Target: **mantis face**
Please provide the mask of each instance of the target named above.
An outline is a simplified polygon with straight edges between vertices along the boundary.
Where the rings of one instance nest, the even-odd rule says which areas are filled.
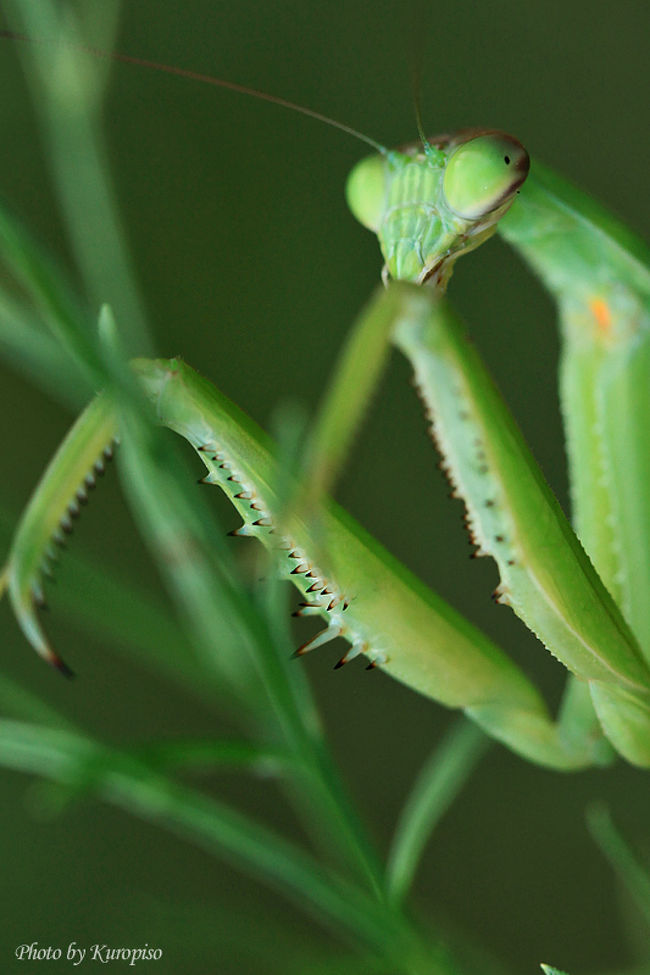
[[[494,232],[497,222],[510,206],[529,172],[529,157],[524,147],[514,138],[502,132],[469,130],[456,135],[433,138],[425,147],[413,146],[362,160],[351,173],[347,185],[348,204],[359,221],[377,233],[385,262],[385,276],[417,283],[429,282],[444,292],[456,258],[481,243]]]

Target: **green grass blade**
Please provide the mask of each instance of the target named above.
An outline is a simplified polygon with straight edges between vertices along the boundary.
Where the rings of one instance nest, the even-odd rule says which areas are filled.
[[[77,302],[59,270],[5,205],[0,200],[0,254],[4,264],[17,280],[59,342],[70,354],[89,384],[95,389],[105,384],[105,373],[102,365],[92,319]]]
[[[36,386],[44,390],[52,399],[76,410],[82,407],[89,399],[94,391],[69,355],[64,352],[59,343],[46,332],[31,310],[12,297],[0,285],[0,357],[12,368],[26,377]]]
[[[0,705],[3,716],[15,715],[21,719],[29,718],[35,722],[61,728],[69,725],[67,718],[53,706],[43,701],[40,697],[18,684],[5,674],[0,673]]]
[[[287,769],[296,770],[295,762],[285,750],[262,744],[241,740],[214,740],[198,739],[194,740],[182,739],[183,740],[161,741],[139,748],[133,752],[134,756],[149,766],[160,771],[172,770],[177,768],[186,771],[202,771],[211,772],[219,770],[249,771],[262,777],[271,777],[286,773]]]
[[[414,971],[409,960],[415,939],[401,918],[313,859],[293,844],[267,828],[225,805],[153,772],[133,759],[69,731],[55,730],[6,720],[0,722],[0,763],[6,767],[35,774],[68,785],[81,784],[104,800],[141,818],[163,826],[278,890],[323,923],[338,927],[396,960],[402,957],[405,972]]]
[[[334,374],[311,430],[305,456],[302,491],[303,497],[297,501],[297,510],[314,510],[325,495],[330,492],[349,451],[388,358],[390,334],[396,320],[399,295],[394,293],[387,298],[383,287],[363,310],[353,326],[339,357]]]
[[[388,858],[386,880],[389,896],[397,903],[405,898],[412,883],[420,857],[434,829],[462,788],[488,746],[490,740],[475,726],[462,718],[454,724],[441,743],[436,746],[420,771],[398,819]]]
[[[647,865],[643,865],[616,827],[609,810],[603,802],[593,802],[587,810],[587,824],[592,837],[631,895],[646,923],[650,926],[650,870]]]
[[[151,352],[145,318],[132,272],[109,172],[108,156],[99,124],[100,98],[98,64],[80,51],[83,41],[74,25],[71,7],[62,12],[60,6],[48,0],[34,4],[27,0],[11,0],[6,4],[13,24],[29,36],[46,42],[19,45],[44,139],[50,166],[75,256],[92,308],[110,300],[122,321],[128,322],[127,345],[131,354]]]

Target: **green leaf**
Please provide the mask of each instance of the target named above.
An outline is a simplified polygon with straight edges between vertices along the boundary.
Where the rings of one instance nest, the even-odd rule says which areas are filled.
[[[386,879],[389,895],[396,901],[402,900],[406,895],[414,877],[420,857],[435,827],[455,799],[488,746],[489,741],[479,729],[465,719],[459,719],[454,724],[441,743],[434,748],[417,777],[398,819],[388,858]]]

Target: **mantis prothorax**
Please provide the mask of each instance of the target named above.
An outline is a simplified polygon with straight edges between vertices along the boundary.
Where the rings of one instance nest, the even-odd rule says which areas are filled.
[[[136,360],[132,370],[161,422],[192,443],[207,468],[206,482],[220,485],[244,519],[238,534],[255,536],[272,551],[279,573],[292,581],[303,595],[301,614],[323,616],[328,627],[298,651],[302,654],[340,635],[351,643],[342,663],[358,655],[446,706],[463,709],[488,733],[529,759],[562,770],[610,760],[613,748],[633,763],[650,766],[650,500],[644,488],[650,478],[648,417],[650,263],[645,248],[588,198],[536,163],[528,179],[529,155],[515,138],[488,130],[463,132],[390,152],[363,136],[379,153],[359,163],[348,180],[348,200],[355,216],[378,235],[385,263],[383,287],[357,321],[314,429],[294,505],[283,509],[277,497],[273,450],[265,435],[207,382],[181,361]],[[571,674],[558,722],[553,721],[540,695],[520,669],[483,634],[416,579],[323,493],[331,487],[369,396],[380,375],[390,341],[409,358],[455,493],[464,499],[477,554],[493,556],[502,578],[495,597],[510,606]],[[568,441],[575,535],[444,296],[455,259],[482,243],[497,229],[526,256],[559,303],[564,343],[561,371],[561,393]],[[120,432],[120,414],[109,392],[93,402],[71,430],[34,493],[17,531],[3,576],[13,607],[27,638],[46,660],[61,666],[33,611],[41,593],[40,568],[56,531],[105,446]]]

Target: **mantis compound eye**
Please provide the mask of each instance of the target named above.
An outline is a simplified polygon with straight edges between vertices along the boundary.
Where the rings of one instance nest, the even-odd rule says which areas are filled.
[[[386,186],[386,161],[382,156],[374,155],[361,160],[351,172],[346,185],[346,194],[348,205],[353,214],[360,223],[372,231],[377,232],[385,208]]]
[[[503,133],[492,133],[475,137],[463,143],[453,151],[446,166],[443,184],[443,191],[447,204],[460,217],[469,220],[477,220],[509,203],[528,175],[530,163],[528,153],[516,139]]]

